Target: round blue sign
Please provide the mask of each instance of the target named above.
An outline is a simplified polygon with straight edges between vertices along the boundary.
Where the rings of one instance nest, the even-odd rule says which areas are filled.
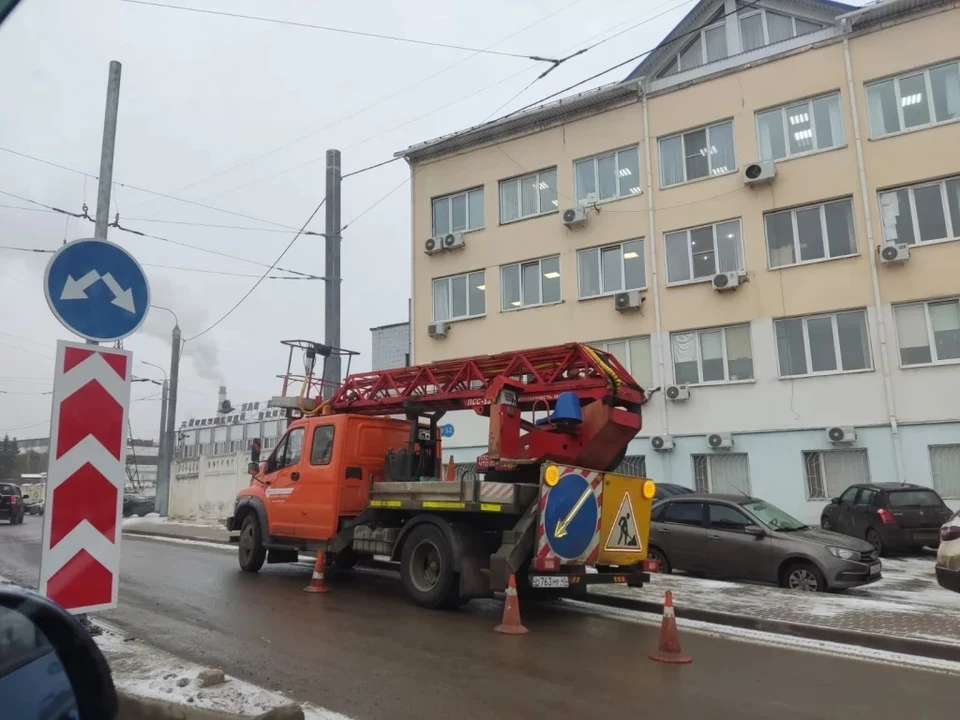
[[[454,436],[455,429],[453,424],[444,424],[440,426],[441,437],[445,438],[449,438]]]
[[[564,559],[574,559],[586,552],[597,533],[599,510],[592,486],[582,475],[570,473],[561,477],[556,485],[549,490],[544,511],[544,527],[548,543],[555,553]]]
[[[46,268],[44,279],[44,290],[49,307],[60,322],[70,331],[88,340],[103,342],[119,340],[135,332],[145,319],[150,305],[150,291],[146,277],[139,263],[123,248],[106,240],[96,239],[82,239],[73,241],[63,246],[53,255]]]

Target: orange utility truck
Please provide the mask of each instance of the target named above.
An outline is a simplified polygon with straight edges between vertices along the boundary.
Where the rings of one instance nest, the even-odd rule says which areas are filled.
[[[349,357],[356,354],[309,341],[285,341],[291,352],[281,394],[270,403],[287,411],[287,431],[264,462],[255,443],[251,459],[251,484],[240,491],[227,529],[239,531],[239,561],[243,570],[256,573],[264,563],[296,562],[300,551],[323,553],[326,560],[343,569],[365,558],[382,555],[399,562],[403,587],[416,604],[432,608],[455,606],[505,589],[514,574],[521,593],[557,596],[583,594],[588,584],[620,582],[639,587],[649,579],[645,565],[651,504],[656,489],[653,481],[615,473],[640,427],[645,393],[613,355],[578,343],[349,375],[340,386],[324,382],[328,358]],[[457,479],[443,463],[439,422],[445,412],[469,410],[489,419],[488,447],[472,471]],[[304,375],[291,373],[294,352],[304,352]],[[324,370],[315,378],[316,357],[323,357]]]

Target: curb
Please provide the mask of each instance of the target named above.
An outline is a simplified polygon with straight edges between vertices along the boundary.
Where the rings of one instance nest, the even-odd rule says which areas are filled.
[[[118,717],[128,720],[304,720],[304,714],[300,705],[292,704],[276,708],[257,716],[241,715],[194,707],[180,703],[135,695],[123,690],[118,690],[119,711]]]
[[[230,540],[223,540],[195,535],[186,535],[157,532],[146,529],[137,528],[129,530],[122,530],[122,534],[137,537],[142,537],[151,538],[156,537],[167,538],[177,540],[186,540],[226,545],[232,545]]]
[[[675,605],[675,614],[679,618],[822,641],[859,646],[876,650],[919,656],[941,660],[960,662],[960,646],[914,638],[873,634],[850,630],[776,620]],[[589,593],[583,601],[592,604],[662,615],[663,603]]]

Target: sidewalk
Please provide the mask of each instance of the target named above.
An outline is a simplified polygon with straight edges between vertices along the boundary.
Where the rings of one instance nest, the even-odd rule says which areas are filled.
[[[125,518],[122,523],[122,532],[128,534],[166,537],[229,544],[230,534],[223,525],[202,524],[174,521],[159,517],[145,517],[143,518]]]
[[[653,575],[651,582],[641,590],[618,586],[604,586],[590,589],[591,600],[609,605],[658,612],[665,591],[672,591],[678,616],[736,626],[952,660],[960,660],[960,595],[940,588],[936,581],[933,556],[884,558],[882,580],[862,588],[839,593],[799,593],[768,586],[710,580],[681,575]]]

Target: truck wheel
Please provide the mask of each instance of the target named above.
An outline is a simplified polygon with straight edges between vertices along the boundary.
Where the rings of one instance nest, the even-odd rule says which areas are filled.
[[[258,572],[264,563],[266,556],[266,549],[262,543],[260,526],[255,513],[249,513],[243,520],[239,539],[238,558],[241,569],[248,572]]]
[[[401,555],[401,579],[405,590],[410,598],[418,605],[432,609],[444,607],[454,607],[459,605],[459,579],[453,568],[454,560],[452,548],[443,532],[432,524],[424,523],[414,529],[404,543]]]
[[[337,570],[349,570],[353,568],[359,560],[359,556],[354,552],[352,548],[345,548],[345,549],[335,554],[333,558],[333,564]]]

